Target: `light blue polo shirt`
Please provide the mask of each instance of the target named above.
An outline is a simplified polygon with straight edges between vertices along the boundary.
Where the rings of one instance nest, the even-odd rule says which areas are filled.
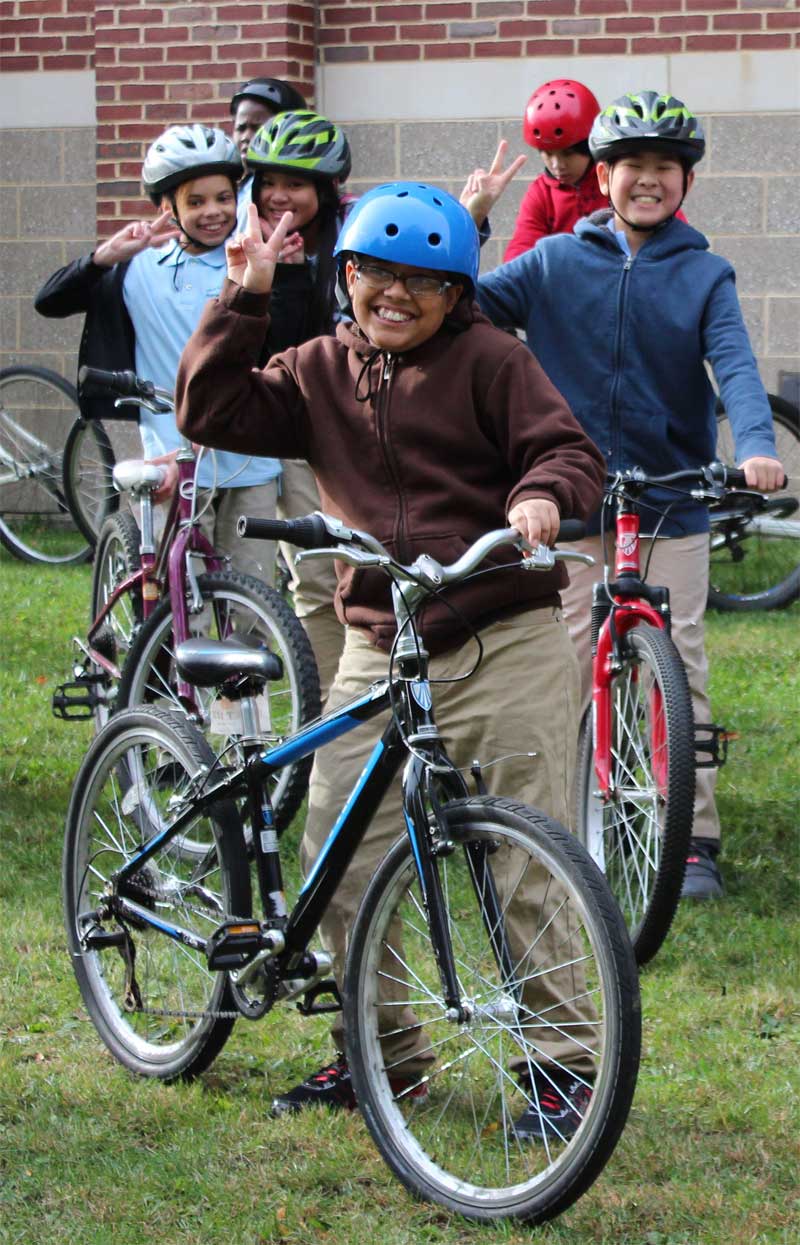
[[[225,245],[199,255],[187,254],[174,239],[162,249],[147,248],[133,258],[124,277],[123,297],[134,328],[136,343],[135,358],[137,374],[173,392],[180,357],[187,342],[198,323],[207,300],[219,295],[226,272]],[[205,453],[199,469],[198,482],[204,487],[244,487],[264,483],[280,474],[280,461],[273,458],[246,456],[223,451]],[[180,438],[173,415],[158,415],[141,408],[140,430],[145,457],[151,458],[180,447]]]

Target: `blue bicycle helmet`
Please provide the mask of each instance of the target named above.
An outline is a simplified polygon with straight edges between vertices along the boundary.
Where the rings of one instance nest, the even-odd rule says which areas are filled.
[[[395,182],[376,187],[365,194],[353,207],[340,233],[334,250],[343,271],[343,258],[352,253],[364,254],[374,258],[459,275],[471,289],[477,282],[479,266],[479,236],[471,216],[449,193],[431,185],[412,182]]]

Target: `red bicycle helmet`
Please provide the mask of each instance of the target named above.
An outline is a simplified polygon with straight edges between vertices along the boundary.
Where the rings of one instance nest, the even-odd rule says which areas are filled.
[[[574,80],[559,79],[547,82],[537,88],[531,96],[526,107],[523,122],[523,132],[526,143],[537,150],[548,151],[568,148],[587,140],[594,120],[600,110],[599,102],[591,91],[584,85]]]

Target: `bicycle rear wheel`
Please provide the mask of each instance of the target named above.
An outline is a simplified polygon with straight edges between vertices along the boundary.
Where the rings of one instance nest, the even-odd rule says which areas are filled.
[[[94,621],[109,601],[117,587],[140,568],[140,533],[135,519],[131,513],[123,511],[107,517],[99,537],[92,572],[90,623]],[[93,646],[122,670],[143,617],[141,589],[139,583],[121,595],[106,615],[103,626],[93,637]],[[95,709],[95,723],[98,730],[106,724],[116,688],[110,687],[110,677],[104,693],[108,698]]]
[[[44,368],[19,366],[0,370],[0,542],[16,557],[29,563],[66,564],[85,561],[91,551],[83,534],[76,529],[63,490],[62,469],[63,453],[69,432],[79,415],[76,392],[72,385],[56,373]]]
[[[264,744],[273,743],[297,730],[320,713],[319,682],[313,653],[301,624],[279,595],[260,581],[238,573],[218,572],[200,576],[198,582],[203,608],[200,614],[189,616],[191,632],[217,639],[232,638],[256,645],[264,644],[281,658],[284,678],[268,683],[261,700]],[[174,656],[173,617],[169,598],[162,600],[132,643],[118,690],[117,704],[121,708],[146,703],[185,709],[178,694]],[[277,828],[286,828],[304,799],[312,761],[308,758],[285,767],[274,777],[271,793]],[[218,692],[213,689],[198,689],[196,693],[202,716],[201,725],[216,754],[237,742],[236,727],[215,716],[223,706]]]
[[[785,608],[800,597],[800,507],[796,492],[782,490],[772,496],[764,513],[735,515],[725,506],[721,508],[727,518],[711,514],[709,607],[725,611],[747,611]],[[790,403],[769,394],[778,455],[790,480],[800,478],[800,411]],[[717,457],[727,463],[735,462],[732,431],[721,405],[718,410]]]
[[[193,1078],[205,1069],[223,1046],[234,1024],[234,1007],[226,974],[209,970],[205,955],[141,921],[113,916],[113,897],[117,892],[116,874],[147,839],[169,825],[192,798],[197,778],[215,763],[204,737],[181,715],[139,709],[115,716],[93,742],[79,770],[68,807],[63,860],[63,897],[69,952],[85,1006],[100,1037],[117,1061],[137,1074],[167,1080]],[[248,917],[251,911],[250,883],[239,816],[234,803],[226,802],[199,813],[189,829],[193,840],[205,848],[197,857],[184,854],[177,839],[162,846],[125,887],[126,897],[153,911],[166,927],[177,926],[208,938],[228,916]]]
[[[510,800],[479,796],[446,806],[446,846],[436,857],[462,1000],[471,1014],[462,1024],[452,1018],[446,1003],[411,844],[404,838],[389,852],[369,884],[353,927],[345,976],[344,1001],[348,1056],[357,1100],[377,1147],[391,1169],[412,1193],[473,1219],[488,1221],[508,1217],[540,1222],[565,1210],[593,1183],[612,1153],[625,1122],[634,1091],[640,1051],[640,1008],[636,967],[622,919],[602,877],[574,836],[547,816]],[[540,1095],[573,1082],[577,1085],[572,1137],[565,1122],[535,1139],[520,1140],[513,1127],[524,1113],[539,1121]],[[411,1050],[428,1058],[421,1070],[406,1061]]]
[[[612,702],[610,790],[605,800],[598,794],[592,731],[588,717],[582,732],[578,766],[578,837],[605,875],[627,923],[638,964],[644,964],[654,956],[667,935],[679,902],[692,827],[695,781],[694,724],[691,699],[685,668],[674,644],[663,631],[641,624],[628,632],[623,641],[624,664],[612,683]]]

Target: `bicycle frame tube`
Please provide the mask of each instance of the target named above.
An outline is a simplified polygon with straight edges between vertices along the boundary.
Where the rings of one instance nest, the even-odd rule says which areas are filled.
[[[612,757],[612,680],[621,668],[620,641],[631,629],[645,623],[658,629],[666,629],[666,616],[643,597],[613,595],[613,609],[600,628],[595,653],[592,660],[592,724],[594,748],[594,766],[601,798],[610,794]],[[615,515],[615,580],[640,582],[640,520],[634,503],[622,499]],[[663,713],[655,712],[654,719],[656,731],[664,729]]]
[[[119,893],[127,883],[165,843],[184,833],[197,815],[221,800],[249,791],[252,807],[261,803],[256,788],[263,790],[264,779],[288,763],[299,760],[389,709],[393,698],[402,697],[414,727],[432,725],[432,718],[413,696],[406,680],[382,681],[282,743],[255,757],[251,763],[195,800],[168,827],[160,828],[118,873],[115,906],[122,916],[134,917],[189,946],[205,949],[205,941],[181,927],[169,925],[145,908]],[[284,960],[291,961],[305,952],[376,811],[409,753],[399,724],[392,716],[335,822],[287,920],[284,931]],[[406,824],[426,901],[447,1005],[461,1011],[456,972],[446,915],[420,795],[426,760],[411,753],[404,778],[404,807]],[[259,875],[271,895],[275,874],[260,866],[269,853],[258,839],[261,828],[254,825],[254,847]],[[495,929],[499,928],[500,903],[489,919]],[[475,865],[476,886],[484,876],[480,860]],[[419,679],[415,682],[427,687],[427,680]]]

